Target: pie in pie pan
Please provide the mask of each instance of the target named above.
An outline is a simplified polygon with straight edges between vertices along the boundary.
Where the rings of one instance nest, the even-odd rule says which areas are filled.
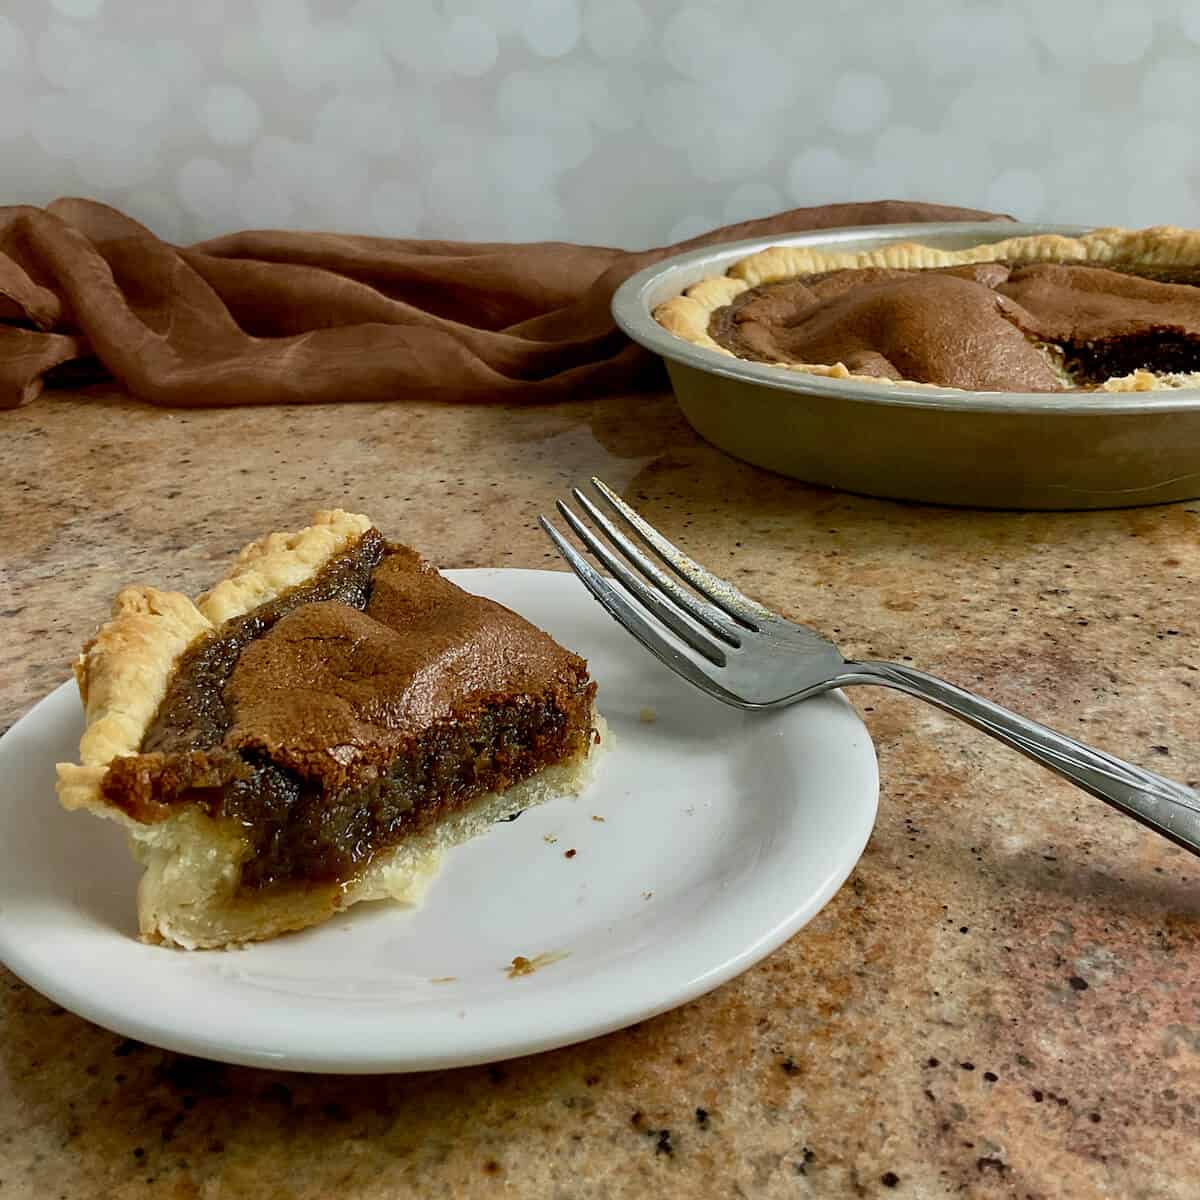
[[[115,599],[111,618],[85,646],[74,668],[87,719],[78,762],[57,765],[60,803],[121,823],[144,870],[137,898],[141,938],[187,948],[231,946],[310,926],[363,899],[419,900],[443,849],[534,803],[584,788],[604,732],[586,662],[505,607],[457,588],[409,548],[386,541],[366,516],[336,510],[319,512],[306,529],[272,534],[246,545],[223,580],[196,599],[151,587],[126,587]]]
[[[1055,510],[1125,507],[1189,499],[1200,495],[1200,386],[1190,386],[1195,340],[1182,324],[1160,343],[1178,357],[1146,367],[1134,328],[1122,349],[1110,344],[1103,382],[1071,375],[1102,363],[1046,337],[1027,337],[995,310],[1013,310],[1018,302],[987,282],[1003,284],[1023,265],[1081,267],[1107,259],[1111,266],[1091,271],[1102,277],[1111,271],[1134,286],[1169,284],[1171,297],[1192,300],[1195,236],[1170,229],[1123,235],[1086,226],[988,221],[925,223],[831,229],[690,250],[634,273],[615,293],[611,308],[617,324],[634,341],[662,358],[681,411],[700,437],[738,459],[805,482],[872,496],[971,507]],[[804,274],[855,279],[854,271],[917,271],[916,286],[942,290],[941,275],[969,289],[977,312],[1003,324],[1004,345],[1018,353],[1018,365],[1040,376],[1031,383],[967,387],[930,383],[889,329],[898,304],[894,295],[850,330],[851,343],[827,344],[814,353],[802,343],[788,363],[761,341],[741,357],[713,337],[709,327],[728,319],[731,302],[779,275],[780,292]],[[794,328],[780,321],[783,340],[816,330],[832,341],[828,310],[799,305]],[[957,370],[974,371],[1006,361],[983,351],[986,332],[949,359]],[[931,341],[930,316],[909,310],[903,321]],[[959,332],[958,310],[943,312],[943,339]],[[869,287],[846,289],[846,304],[870,299]],[[737,330],[751,343],[763,327],[743,320]],[[1035,245],[1050,259],[1015,258]],[[866,345],[863,331],[883,336]],[[803,299],[801,279],[791,299]],[[1138,274],[1123,268],[1135,258]]]
[[[790,245],[771,246],[738,259],[723,274],[703,279],[654,308],[654,319],[670,332],[710,351],[820,376],[866,382],[1019,393],[1152,391],[1200,386],[1200,231],[1158,227],[1136,231],[1106,228],[1071,237],[1053,233],[1011,237],[953,250],[906,240],[863,250]]]

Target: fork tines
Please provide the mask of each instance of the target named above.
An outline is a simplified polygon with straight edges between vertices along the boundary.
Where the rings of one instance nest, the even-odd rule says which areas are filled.
[[[571,489],[575,504],[590,519],[590,525],[563,501],[556,502],[559,512],[589,551],[609,573],[610,579],[600,574],[544,515],[539,521],[560,553],[591,593],[620,624],[676,671],[710,692],[715,686],[708,672],[704,672],[663,635],[663,627],[714,666],[725,667],[727,650],[740,648],[745,631],[756,632],[766,610],[691,559],[633,510],[608,486],[593,476],[591,482],[602,501],[678,579],[660,568],[602,509],[578,488]]]

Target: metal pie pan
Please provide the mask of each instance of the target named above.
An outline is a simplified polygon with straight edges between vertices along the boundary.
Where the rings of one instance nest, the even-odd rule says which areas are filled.
[[[663,357],[683,414],[704,439],[742,460],[808,482],[872,496],[972,507],[1041,510],[1112,508],[1162,503],[1200,497],[1200,389],[1136,393],[1000,393],[865,383],[827,378],[734,358],[692,344],[662,328],[652,317],[653,308],[704,278],[722,274],[737,260],[775,244],[858,252],[905,240],[952,250],[1034,233],[1083,234],[1091,226],[974,222],[860,227],[740,242],[681,254],[635,274],[618,289],[612,301],[613,318],[630,338]]]

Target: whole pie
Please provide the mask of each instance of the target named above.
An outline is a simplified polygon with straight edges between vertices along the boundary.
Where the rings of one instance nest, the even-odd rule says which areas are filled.
[[[1055,392],[1080,390],[1135,391],[1200,386],[1200,232],[1160,226],[1140,231],[1101,229],[1077,238],[1049,235],[1018,237],[961,250],[944,250],[907,242],[853,254],[780,245],[737,261],[724,276],[704,280],[654,310],[659,324],[690,342],[727,355],[824,376],[881,383],[911,383],[983,391]]]
[[[112,617],[84,648],[74,668],[87,716],[78,763],[57,766],[61,804],[121,822],[145,871],[137,895],[142,939],[193,948],[229,946],[309,926],[362,899],[418,900],[437,865],[439,850],[531,805],[584,787],[603,728],[586,662],[514,613],[454,586],[409,548],[386,541],[367,517],[338,510],[318,513],[308,529],[269,535],[245,547],[224,579],[197,599],[148,587],[125,587],[114,601]]]

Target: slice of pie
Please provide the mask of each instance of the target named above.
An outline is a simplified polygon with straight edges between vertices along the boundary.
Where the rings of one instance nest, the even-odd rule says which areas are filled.
[[[454,586],[409,548],[387,542],[366,517],[337,510],[317,513],[313,525],[295,533],[274,533],[245,547],[224,580],[196,599],[147,587],[127,587],[115,599],[112,617],[85,647],[74,669],[87,714],[78,764],[58,764],[58,794],[66,809],[82,808],[122,823],[145,870],[137,898],[142,939],[190,948],[230,946],[309,926],[362,899],[418,901],[443,849],[534,803],[584,788],[603,729],[586,663],[513,612]]]
[[[1104,228],[1075,239],[1052,234],[1014,238],[961,250],[942,250],[910,242],[854,253],[775,246],[736,262],[724,276],[703,280],[655,309],[657,322],[684,339],[720,353],[819,375],[869,382],[919,384],[986,392],[1137,391],[1200,386],[1200,232],[1163,227],[1137,231]]]

